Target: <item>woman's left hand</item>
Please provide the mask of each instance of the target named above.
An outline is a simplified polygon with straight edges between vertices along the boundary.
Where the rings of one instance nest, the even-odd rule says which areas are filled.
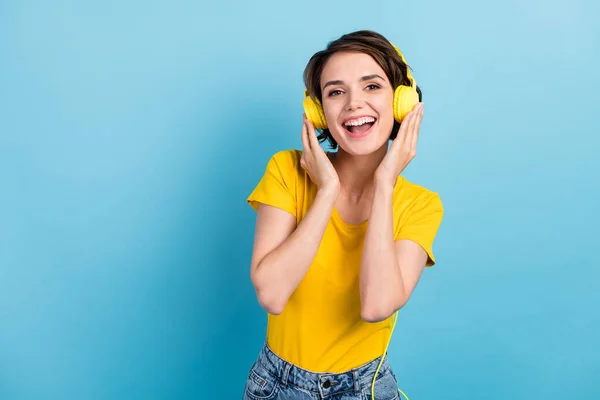
[[[410,162],[416,155],[416,147],[420,125],[423,114],[423,103],[419,102],[413,109],[403,120],[396,138],[393,141],[386,155],[376,170],[374,176],[375,182],[384,184],[394,186],[397,178]]]

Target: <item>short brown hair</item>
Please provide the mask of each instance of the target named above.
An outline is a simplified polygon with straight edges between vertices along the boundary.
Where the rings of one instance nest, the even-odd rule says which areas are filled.
[[[320,86],[320,80],[323,69],[327,61],[334,53],[342,51],[359,52],[370,55],[381,67],[392,85],[393,89],[401,85],[411,85],[407,72],[410,67],[404,63],[391,43],[383,36],[376,32],[368,30],[361,30],[346,34],[328,44],[325,49],[314,54],[309,61],[304,71],[303,77],[305,86],[310,96],[322,103],[322,94]],[[327,128],[317,137],[321,143],[327,139],[332,149],[336,149],[338,145]],[[394,140],[401,124],[395,120],[394,125],[389,139]],[[419,101],[422,101],[422,94],[420,89],[417,85],[417,91],[419,95]]]

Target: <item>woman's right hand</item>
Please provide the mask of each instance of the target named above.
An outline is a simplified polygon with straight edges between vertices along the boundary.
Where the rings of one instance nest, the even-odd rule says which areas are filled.
[[[339,191],[339,178],[336,171],[324,150],[320,147],[313,124],[308,120],[305,114],[303,115],[304,121],[302,131],[302,140],[303,150],[300,162],[301,166],[308,174],[313,182],[317,185],[318,189],[326,189]]]

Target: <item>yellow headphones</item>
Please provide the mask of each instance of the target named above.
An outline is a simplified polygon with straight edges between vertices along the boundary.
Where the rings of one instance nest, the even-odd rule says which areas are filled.
[[[411,83],[410,86],[401,85],[396,88],[394,92],[393,108],[394,112],[394,117],[397,122],[401,122],[404,118],[414,107],[419,101],[419,96],[416,89],[416,83],[407,65],[407,76]],[[308,90],[304,90],[305,97],[303,102],[304,110],[308,120],[314,125],[315,129],[327,129],[327,124],[322,106],[318,99],[309,96]],[[407,64],[403,55],[397,47],[392,44],[404,63]]]

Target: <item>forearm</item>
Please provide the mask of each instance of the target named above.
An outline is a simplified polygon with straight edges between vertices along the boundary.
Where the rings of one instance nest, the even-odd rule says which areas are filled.
[[[260,302],[271,314],[278,314],[282,312],[289,298],[303,279],[313,261],[322,239],[336,201],[338,192],[337,188],[326,188],[318,191],[313,203],[296,229],[281,245],[264,257],[258,265],[255,274],[254,282]]]
[[[406,296],[404,283],[396,255],[394,239],[392,202],[393,186],[376,183],[367,232],[365,238],[360,271],[360,286],[361,314],[364,320],[373,322],[383,320],[388,317],[405,302]]]

